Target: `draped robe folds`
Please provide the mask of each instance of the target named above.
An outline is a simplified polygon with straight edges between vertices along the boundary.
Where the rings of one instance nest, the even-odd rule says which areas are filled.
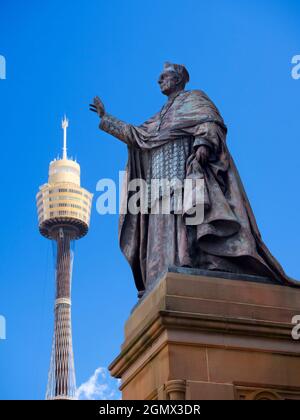
[[[150,288],[149,268],[159,256],[161,263],[156,266],[156,279],[160,277],[170,264],[187,266],[263,276],[285,285],[299,285],[296,281],[289,278],[263,242],[247,197],[237,170],[226,144],[227,129],[221,116],[216,107],[203,91],[181,91],[173,100],[169,100],[162,110],[140,126],[130,125],[108,114],[103,115],[100,125],[101,129],[123,141],[128,145],[128,160],[122,194],[122,210],[119,221],[119,235],[120,247],[131,267],[137,289],[141,291]],[[151,155],[153,150],[183,138],[191,138],[191,152],[186,161],[186,178],[204,179],[205,190],[207,199],[203,222],[195,226],[185,226],[185,214],[177,216],[172,215],[131,214],[126,211],[130,194],[127,184],[134,179],[146,179],[148,167],[151,163]],[[206,145],[210,151],[208,163],[202,168],[195,155],[196,150],[199,145]],[[179,241],[172,247],[173,257],[170,261],[170,244],[163,241]],[[187,246],[181,244],[184,234],[187,238]],[[160,244],[156,251],[153,243]],[[166,233],[170,227],[171,236]],[[184,254],[178,259],[178,253]]]

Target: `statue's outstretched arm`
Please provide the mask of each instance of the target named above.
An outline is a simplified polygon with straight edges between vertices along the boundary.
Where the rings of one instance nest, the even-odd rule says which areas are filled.
[[[132,130],[131,129],[131,125],[124,122],[109,114],[105,113],[101,119],[99,126],[100,129],[112,135],[125,143],[130,146],[135,146],[135,139],[131,134]]]
[[[104,105],[101,99],[97,96],[93,98],[93,102],[90,106],[90,110],[98,114],[98,115],[101,120],[99,127],[102,130],[112,135],[125,143],[130,146],[135,146],[136,142],[134,136],[131,134],[133,126],[122,121],[116,118],[111,115],[106,113]]]

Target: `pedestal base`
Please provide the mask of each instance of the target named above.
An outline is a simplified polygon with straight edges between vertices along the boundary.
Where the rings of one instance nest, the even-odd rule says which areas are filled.
[[[292,339],[292,317],[300,313],[300,290],[283,286],[254,282],[169,272],[151,292],[134,310],[125,325],[125,340],[120,354],[112,363],[109,368],[113,377],[121,378],[121,387],[123,399],[193,400],[242,399],[300,399],[300,341]]]

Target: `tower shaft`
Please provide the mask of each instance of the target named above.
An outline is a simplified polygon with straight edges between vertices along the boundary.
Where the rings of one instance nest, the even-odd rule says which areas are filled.
[[[56,269],[56,300],[63,299],[71,299],[71,284],[72,264],[71,245],[71,241],[72,237],[70,232],[64,228],[60,228],[58,232],[56,243],[57,248]]]
[[[71,288],[73,257],[73,252],[71,248],[72,238],[72,232],[65,228],[60,227],[56,236],[56,289],[55,312],[55,320],[53,344],[46,399],[75,399],[76,387],[72,339],[71,316]]]

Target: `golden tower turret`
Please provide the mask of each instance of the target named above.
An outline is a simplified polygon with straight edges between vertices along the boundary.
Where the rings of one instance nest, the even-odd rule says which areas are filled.
[[[46,395],[46,399],[76,399],[76,385],[72,341],[71,314],[71,287],[73,256],[72,244],[75,239],[79,239],[87,233],[89,227],[92,198],[92,194],[80,186],[80,167],[77,162],[67,157],[67,133],[68,121],[65,117],[61,124],[64,132],[63,151],[62,158],[52,161],[49,166],[48,183],[41,186],[36,197],[40,233],[47,238],[56,241],[56,288],[55,311],[55,322],[52,351]]]
[[[66,140],[68,121],[65,117],[62,123],[64,134],[64,142],[62,159],[54,160],[49,164],[49,170],[48,183],[41,186],[37,196],[37,203],[39,226],[41,234],[48,238],[54,239],[57,233],[57,228],[62,226],[67,227],[73,231],[74,237],[73,239],[77,239],[83,236],[87,233],[89,226],[92,196],[88,191],[80,186],[80,165],[75,161],[67,158]]]

